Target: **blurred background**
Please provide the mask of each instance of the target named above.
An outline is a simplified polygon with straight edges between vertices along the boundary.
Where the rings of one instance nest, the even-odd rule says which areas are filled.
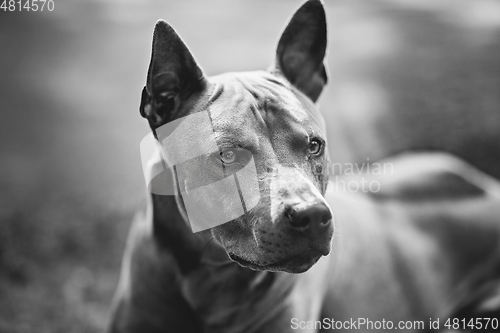
[[[0,332],[100,332],[106,326],[128,228],[134,213],[144,206],[145,194],[138,144],[149,129],[139,114],[138,107],[149,61],[152,32],[157,19],[164,18],[176,28],[208,75],[229,71],[264,69],[273,61],[275,46],[285,23],[302,1],[298,0],[217,0],[213,1],[119,0],[56,0],[53,12],[0,12]],[[490,174],[500,178],[500,0],[326,0],[329,29],[328,65],[330,70],[330,82],[319,103],[328,121],[331,154],[336,163],[373,161],[408,149],[442,149],[455,153]]]

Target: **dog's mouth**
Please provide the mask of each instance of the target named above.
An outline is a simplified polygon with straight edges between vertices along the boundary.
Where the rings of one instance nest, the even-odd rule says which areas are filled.
[[[270,263],[264,262],[250,261],[242,258],[234,254],[229,254],[229,257],[240,265],[257,271],[263,271],[263,270],[275,272],[281,271],[291,273],[302,273],[306,271],[310,268],[321,258],[322,254],[317,251],[313,250],[308,254],[301,254],[285,259]]]

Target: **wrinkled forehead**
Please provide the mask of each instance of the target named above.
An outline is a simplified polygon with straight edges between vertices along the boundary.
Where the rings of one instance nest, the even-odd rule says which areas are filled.
[[[211,89],[208,109],[218,142],[230,141],[227,145],[238,145],[243,146],[257,142],[260,136],[268,136],[272,128],[280,127],[287,131],[299,131],[324,133],[325,124],[321,115],[314,104],[306,97],[295,89],[287,82],[267,72],[249,72],[245,73],[229,73],[210,78]]]

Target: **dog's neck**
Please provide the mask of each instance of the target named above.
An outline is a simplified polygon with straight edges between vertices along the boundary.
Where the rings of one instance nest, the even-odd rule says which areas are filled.
[[[284,273],[276,273],[265,271],[253,271],[229,260],[225,254],[226,259],[221,258],[219,250],[224,251],[219,245],[212,241],[206,248],[196,269],[187,274],[181,282],[181,288],[183,296],[208,327],[216,332],[220,328],[234,332],[260,332],[264,326],[269,330],[268,326],[281,320],[288,324],[291,315],[289,307],[290,299],[293,295],[298,276]]]
[[[167,196],[151,194],[153,223],[153,234],[160,248],[166,249],[172,253],[177,260],[179,268],[182,273],[186,273],[196,268],[199,263],[204,244],[208,241],[206,236],[197,234],[193,234],[184,219],[177,206],[177,202],[175,196]]]
[[[175,196],[167,196],[151,195],[154,233],[155,238],[161,248],[172,253],[176,259],[182,276],[181,288],[183,295],[190,305],[209,327],[231,327],[233,332],[250,332],[257,331],[264,325],[275,324],[279,318],[286,322],[290,317],[287,299],[293,295],[293,291],[298,275],[251,270],[231,261],[223,248],[212,236],[210,230],[193,234],[179,210]]]

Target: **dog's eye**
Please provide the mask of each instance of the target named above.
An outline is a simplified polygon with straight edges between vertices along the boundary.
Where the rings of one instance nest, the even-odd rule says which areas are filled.
[[[235,151],[231,150],[225,150],[220,153],[221,161],[225,164],[231,164],[235,162],[236,160],[236,155]]]
[[[321,151],[322,145],[321,141],[317,140],[318,139],[314,139],[310,141],[308,149],[309,154],[319,154]]]

